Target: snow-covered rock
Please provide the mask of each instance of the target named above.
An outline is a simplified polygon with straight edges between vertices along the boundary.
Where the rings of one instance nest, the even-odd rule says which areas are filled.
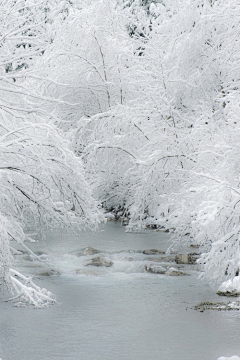
[[[116,220],[116,218],[115,214],[108,212],[110,213],[105,213],[104,216],[107,220],[108,221],[112,221]]]
[[[206,310],[210,310],[225,311],[240,310],[240,302],[238,301],[234,301],[236,302],[227,302],[229,303],[222,302],[218,302],[214,303],[210,302],[202,302],[194,307],[194,309],[200,311],[200,312],[204,312]]]
[[[159,265],[153,264],[149,264],[145,266],[145,270],[148,272],[158,274],[165,274],[167,270],[167,269]]]
[[[231,296],[240,296],[240,276],[237,276],[232,279],[230,279],[222,283],[217,292],[218,295]]]
[[[200,255],[193,253],[195,254],[179,254],[175,256],[175,262],[178,264],[195,264],[197,259],[199,256]]]
[[[84,252],[84,255],[94,255],[99,253],[102,252],[90,246],[89,246],[84,250],[83,254]]]
[[[228,357],[221,357],[216,360],[240,360],[240,357],[235,355],[236,356]]]
[[[149,263],[151,264],[146,265],[145,268],[146,271],[151,273],[160,274],[164,274],[170,276],[185,276],[189,274],[185,273],[174,267],[167,268],[160,265]]]

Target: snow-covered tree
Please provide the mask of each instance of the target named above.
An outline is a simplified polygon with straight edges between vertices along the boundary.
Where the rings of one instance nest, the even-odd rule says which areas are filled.
[[[30,87],[37,89],[38,98],[31,103],[46,111],[63,130],[71,129],[66,135],[78,157],[82,158],[88,179],[93,187],[94,195],[107,209],[124,209],[130,220],[128,230],[141,230],[150,225],[161,226],[173,230],[177,245],[194,240],[206,249],[200,261],[206,274],[215,281],[238,274],[239,260],[238,250],[239,242],[238,216],[239,168],[238,160],[239,114],[239,41],[238,21],[235,15],[239,10],[239,5],[232,1],[227,2],[202,0],[182,2],[178,0],[170,1],[150,1],[91,1],[68,5],[65,20],[60,19],[51,45],[38,60],[38,66],[44,69],[38,72],[45,81],[38,84],[35,78],[29,78]]]
[[[81,116],[89,117],[95,114],[107,111],[117,104],[124,104],[130,92],[128,90],[131,85],[128,80],[128,74],[127,69],[131,64],[131,58],[133,53],[133,49],[131,49],[130,40],[124,26],[125,19],[119,11],[116,3],[109,1],[101,1],[97,3],[93,1],[90,3],[83,3],[81,9],[71,8],[69,11],[68,19],[58,28],[52,45],[45,54],[43,59],[44,72],[45,78],[50,77],[56,81],[46,89],[48,96],[55,97],[62,100],[62,104],[59,103],[56,113],[62,121],[62,125],[67,121],[69,127],[74,126]]]
[[[238,159],[239,125],[239,78],[237,71],[239,64],[239,40],[237,34],[237,21],[234,15],[240,5],[234,4],[199,2],[198,6],[188,4],[185,10],[181,7],[171,15],[169,19],[158,24],[156,30],[159,36],[155,38],[154,27],[151,37],[146,45],[145,57],[149,56],[148,45],[152,50],[152,61],[157,61],[157,51],[162,52],[157,69],[161,68],[161,81],[151,83],[154,91],[147,91],[155,101],[155,105],[161,114],[161,126],[165,123],[165,142],[158,140],[159,147],[158,156],[146,162],[154,164],[150,167],[145,166],[148,176],[144,185],[139,184],[137,191],[139,201],[134,204],[134,216],[130,224],[140,226],[139,219],[144,219],[143,226],[150,221],[175,229],[175,236],[177,244],[187,241],[197,241],[206,248],[200,260],[206,275],[214,281],[218,282],[228,277],[232,277],[239,272],[239,163]],[[159,101],[156,97],[158,87],[160,95]],[[159,165],[157,172],[153,171],[156,167],[155,162]],[[164,168],[165,176],[161,177]],[[141,208],[135,205],[141,203]]]
[[[102,219],[98,206],[91,194],[91,190],[85,180],[85,174],[81,160],[70,151],[68,142],[64,138],[62,132],[53,125],[54,112],[49,114],[43,106],[46,101],[55,101],[45,97],[44,87],[52,81],[39,74],[38,61],[44,54],[47,48],[51,43],[51,34],[48,28],[51,24],[49,12],[53,15],[53,9],[50,2],[43,2],[36,4],[30,1],[15,1],[7,0],[0,3],[1,31],[0,48],[1,46],[0,61],[0,171],[1,186],[0,195],[0,246],[1,250],[0,259],[0,273],[2,286],[6,285],[14,299],[22,303],[29,303],[37,307],[43,307],[56,300],[51,293],[36,286],[31,279],[12,269],[13,261],[12,250],[15,241],[25,246],[24,241],[28,239],[24,231],[29,223],[48,227],[63,226],[69,229],[89,228],[94,229]],[[62,16],[62,12],[57,5],[56,11]],[[40,86],[34,86],[37,80]]]
[[[28,292],[26,288],[20,288],[11,275],[10,265],[11,259],[9,241],[15,241],[22,244],[28,238],[24,233],[24,229],[29,223],[48,227],[63,226],[68,229],[71,227],[90,228],[94,229],[100,221],[101,217],[97,209],[97,205],[91,196],[91,192],[84,178],[84,172],[81,162],[68,148],[68,144],[64,141],[59,131],[48,125],[23,122],[20,126],[1,135],[0,142],[1,151],[0,164],[1,188],[0,204],[1,224],[1,242],[2,252],[1,271],[2,279],[10,289],[17,291],[26,300]],[[39,297],[39,302],[33,304],[37,306],[47,299]],[[29,302],[33,301],[29,297]]]
[[[97,116],[87,122],[82,135],[88,127],[90,138],[83,151],[85,159],[92,148],[93,159],[97,159],[93,173],[104,158],[105,163],[95,175],[107,168],[106,176],[101,186],[106,191],[99,194],[101,199],[115,199],[110,206],[124,206],[130,217],[129,229],[141,229],[152,224],[175,229],[174,236],[180,245],[190,241],[198,242],[206,249],[200,261],[207,276],[214,281],[220,281],[239,273],[239,169],[238,159],[239,117],[239,77],[237,71],[239,64],[239,43],[235,13],[240,5],[204,1],[181,3],[177,1],[154,10],[150,31],[146,31],[144,36],[135,34],[135,39],[143,42],[142,53],[135,53],[134,68],[128,69],[129,79],[134,86],[128,96],[133,100],[128,103],[128,109],[117,108],[106,116]],[[116,131],[116,124],[121,124],[121,132]],[[96,158],[96,149],[102,151],[100,156]],[[92,164],[89,156],[87,163]]]

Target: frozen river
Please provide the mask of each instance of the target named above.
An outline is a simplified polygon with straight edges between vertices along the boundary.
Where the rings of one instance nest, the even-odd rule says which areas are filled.
[[[0,302],[0,359],[5,360],[137,360],[216,360],[221,356],[240,355],[240,311],[206,311],[201,313],[191,308],[202,301],[223,301],[228,299],[220,299],[207,284],[197,279],[197,274],[191,267],[185,269],[191,276],[177,277],[147,273],[143,268],[152,261],[153,256],[143,254],[141,250],[155,248],[166,251],[169,234],[151,231],[140,234],[127,234],[118,222],[110,222],[95,234],[83,233],[79,236],[68,235],[62,232],[48,235],[45,241],[32,244],[30,248],[43,252],[41,257],[49,263],[48,267],[57,271],[61,274],[47,277],[40,274],[46,270],[46,264],[41,264],[25,255],[18,257],[18,269],[25,274],[35,274],[35,281],[40,287],[45,287],[56,295],[59,305],[54,305],[46,309],[38,310],[31,308],[15,308],[12,303]],[[85,256],[82,252],[88,245],[98,249],[110,260],[114,263],[112,267],[100,268],[84,265],[92,256]]]

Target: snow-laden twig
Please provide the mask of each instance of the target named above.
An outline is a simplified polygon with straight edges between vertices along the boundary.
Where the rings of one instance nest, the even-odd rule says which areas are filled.
[[[23,275],[14,269],[10,269],[10,274],[9,281],[13,291],[16,295],[7,300],[10,301],[14,301],[17,306],[24,306],[27,304],[32,305],[36,308],[43,308],[55,303],[57,302],[54,296],[51,292],[46,290],[45,288],[41,288],[34,283],[31,277],[27,277]],[[16,304],[16,299],[18,301]]]

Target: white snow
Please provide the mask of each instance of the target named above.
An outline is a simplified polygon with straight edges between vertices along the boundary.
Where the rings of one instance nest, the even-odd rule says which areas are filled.
[[[221,357],[216,360],[240,360],[240,357],[239,357],[235,355],[236,356],[228,357]]]
[[[225,292],[232,292],[234,289],[236,292],[240,292],[240,276],[237,276],[232,279],[230,279],[222,283],[219,288],[218,291]],[[234,358],[233,360],[235,360]]]
[[[110,219],[115,219],[115,215],[113,213],[107,212],[109,213],[104,213],[104,217]]]

